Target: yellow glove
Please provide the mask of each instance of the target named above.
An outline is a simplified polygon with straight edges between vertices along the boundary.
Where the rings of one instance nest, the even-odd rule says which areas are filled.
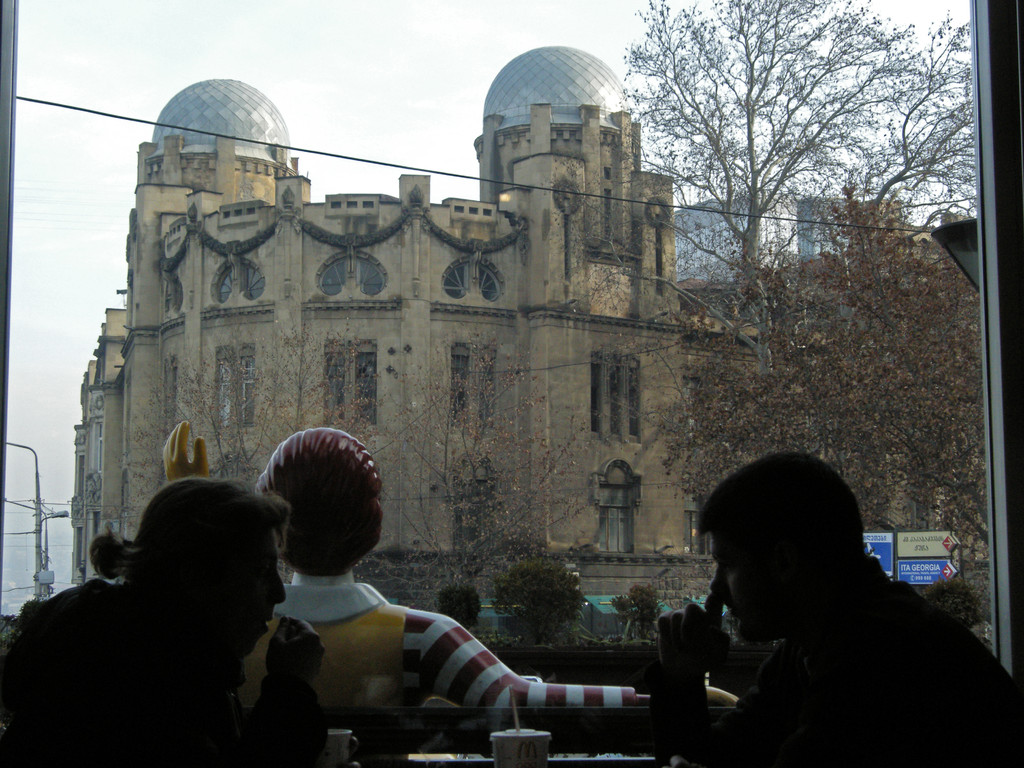
[[[193,449],[193,458],[190,462],[188,455],[188,441],[190,429],[190,423],[186,421],[178,424],[171,432],[164,446],[163,453],[163,459],[166,477],[169,481],[191,476],[209,477],[209,470],[204,438],[200,437],[195,438]]]

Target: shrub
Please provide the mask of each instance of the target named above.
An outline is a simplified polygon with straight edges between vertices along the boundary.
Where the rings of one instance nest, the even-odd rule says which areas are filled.
[[[982,621],[981,602],[979,596],[969,582],[962,578],[955,579],[937,581],[924,590],[925,599],[950,615],[955,619],[969,628]]]
[[[629,590],[627,594],[618,596],[612,599],[612,606],[616,610],[619,620],[626,626],[626,638],[631,639],[643,639],[649,637],[653,630],[653,626],[660,612],[660,603],[656,588],[649,584],[634,584]]]
[[[583,597],[579,586],[579,577],[565,569],[561,564],[539,559],[525,561],[513,566],[505,573],[494,576],[495,608],[499,611],[517,616],[524,622],[532,635],[535,645],[553,643],[573,621],[577,621]]]
[[[478,618],[481,606],[478,592],[475,587],[469,584],[459,584],[453,583],[446,585],[440,589],[437,595],[437,604],[438,612],[453,618],[465,627],[470,628],[475,626]]]

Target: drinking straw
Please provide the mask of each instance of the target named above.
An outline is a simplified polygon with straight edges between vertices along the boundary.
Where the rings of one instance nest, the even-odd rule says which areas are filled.
[[[520,723],[519,719],[514,691],[510,687],[509,691],[511,696],[512,710],[515,728],[516,732],[519,733],[521,729],[520,728]]]

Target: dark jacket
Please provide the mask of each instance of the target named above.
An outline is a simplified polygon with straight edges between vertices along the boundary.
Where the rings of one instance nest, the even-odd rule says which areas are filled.
[[[297,677],[267,676],[260,699],[244,726],[235,690],[242,680],[242,661],[225,650],[211,645],[209,637],[174,597],[96,580],[56,595],[47,602],[10,651],[4,669],[1,692],[5,706],[15,715],[0,743],[0,764],[7,768],[32,765],[119,766],[312,766],[325,740],[325,722],[312,689]]]
[[[669,686],[657,664],[647,669],[657,764],[666,766],[674,753],[706,766],[815,766],[919,766],[1008,765],[1007,755],[1021,756],[1019,740],[1024,731],[1024,698],[992,654],[965,628],[927,603],[907,584],[890,582],[873,559],[852,576],[847,598],[836,606],[820,642],[809,650],[784,640],[760,669],[756,683],[731,710],[711,726],[703,685]]]

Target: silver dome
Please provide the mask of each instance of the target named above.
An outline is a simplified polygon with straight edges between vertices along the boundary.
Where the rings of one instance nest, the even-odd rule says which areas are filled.
[[[498,114],[504,116],[501,127],[530,123],[530,104],[552,104],[552,123],[580,123],[579,106],[587,104],[600,106],[603,124],[615,127],[609,118],[609,114],[626,109],[623,85],[613,71],[601,60],[583,51],[568,47],[557,46],[538,48],[524,53],[509,62],[498,74],[492,83],[485,100],[484,116]]]
[[[206,80],[191,85],[181,91],[170,100],[160,113],[158,122],[190,128],[211,131],[219,134],[285,145],[290,143],[286,123],[275,105],[260,91],[242,82],[234,80]],[[217,145],[215,136],[161,126],[155,126],[152,141],[158,144],[157,154],[162,153],[164,137],[177,134],[184,135],[184,151],[209,151]],[[263,159],[273,159],[272,150],[268,147],[236,140],[236,154]]]

